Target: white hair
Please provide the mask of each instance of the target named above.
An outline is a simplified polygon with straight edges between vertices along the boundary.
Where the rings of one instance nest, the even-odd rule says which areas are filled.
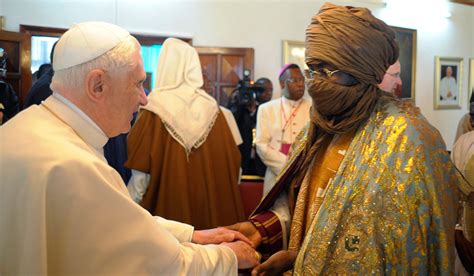
[[[115,47],[104,54],[88,62],[64,69],[55,71],[52,79],[51,88],[54,91],[61,91],[63,87],[70,89],[79,89],[83,87],[85,78],[90,71],[97,69],[101,69],[110,72],[116,72],[119,70],[125,71],[134,65],[132,56],[134,55],[136,51],[140,49],[140,45],[134,37],[130,35],[130,36],[120,43]]]

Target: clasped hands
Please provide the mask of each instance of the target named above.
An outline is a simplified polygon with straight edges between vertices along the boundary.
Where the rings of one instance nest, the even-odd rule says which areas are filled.
[[[283,250],[274,254],[267,260],[261,264],[259,264],[253,268],[252,273],[253,276],[262,275],[268,276],[271,275],[279,275],[283,274],[286,270],[292,269],[298,252]],[[262,237],[259,232],[254,225],[250,222],[244,222],[225,227],[238,232],[246,237],[253,245],[256,249],[262,242]]]
[[[283,250],[274,254],[267,260],[260,265],[260,256],[255,249],[262,243],[262,238],[260,234],[253,224],[249,222],[242,222],[230,226],[214,228],[214,229],[194,231],[193,235],[192,242],[199,244],[222,244],[230,248],[237,256],[239,269],[244,269],[253,268],[252,275],[280,275],[284,272],[292,268],[298,252]]]
[[[230,229],[222,227],[212,229],[204,230],[200,230],[194,231],[192,238],[192,243],[203,244],[221,244],[230,248],[235,254],[237,258],[238,262],[238,269],[246,269],[254,267],[260,263],[260,255],[255,250],[256,246],[253,242],[240,232]]]

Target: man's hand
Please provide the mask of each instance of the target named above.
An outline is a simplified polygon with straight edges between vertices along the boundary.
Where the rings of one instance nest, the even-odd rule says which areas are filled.
[[[226,228],[237,231],[241,233],[247,237],[253,244],[255,249],[256,248],[261,244],[262,240],[262,238],[259,232],[256,228],[252,223],[247,221],[248,222],[243,222],[234,224],[229,226],[226,226]]]
[[[254,247],[253,243],[245,236],[239,232],[222,227],[211,229],[194,231],[192,238],[192,243],[203,244],[219,244],[225,242],[233,242],[239,240],[244,242],[248,244],[253,247]]]
[[[251,247],[248,244],[241,241],[235,241],[237,242],[229,243],[223,243],[222,245],[229,247],[235,254],[237,258],[238,262],[238,268],[241,269],[245,269],[252,268],[259,264],[261,256]]]
[[[282,275],[286,271],[293,268],[297,255],[297,251],[292,251],[282,250],[272,255],[268,260],[254,268],[252,271],[252,276],[263,275],[267,276],[272,275]]]

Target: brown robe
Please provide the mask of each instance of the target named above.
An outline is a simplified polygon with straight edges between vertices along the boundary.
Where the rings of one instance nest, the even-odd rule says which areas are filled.
[[[235,223],[244,220],[244,213],[238,185],[240,162],[240,154],[230,130],[222,113],[219,114],[205,142],[187,156],[184,148],[170,135],[159,116],[147,110],[143,110],[128,137],[128,160],[124,166],[150,174],[150,183],[140,204],[154,215],[158,215],[165,218],[191,224],[197,229],[206,229]]]

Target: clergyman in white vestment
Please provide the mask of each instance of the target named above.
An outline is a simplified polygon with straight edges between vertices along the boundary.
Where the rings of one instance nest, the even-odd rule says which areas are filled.
[[[194,232],[192,226],[151,216],[147,211],[132,201],[124,184],[118,173],[108,165],[103,155],[102,148],[109,138],[129,131],[132,114],[147,101],[142,86],[145,77],[139,44],[126,30],[111,24],[99,22],[86,22],[74,26],[61,37],[56,47],[53,67],[55,73],[52,83],[53,95],[40,105],[28,108],[0,128],[0,275],[22,275],[41,274],[64,275],[77,274],[86,275],[99,274],[122,275],[237,275],[237,268],[250,268],[258,263],[258,254],[236,232],[220,228]],[[198,245],[221,242],[227,242],[220,245]]]

